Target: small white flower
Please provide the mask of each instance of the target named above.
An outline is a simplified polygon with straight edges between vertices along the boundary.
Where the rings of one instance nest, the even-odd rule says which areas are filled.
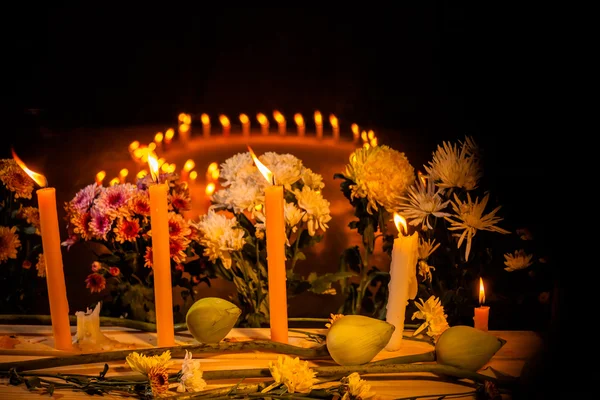
[[[238,228],[236,218],[228,218],[209,209],[209,212],[201,218],[196,227],[201,233],[199,243],[205,247],[204,253],[212,262],[220,258],[224,267],[230,269],[232,265],[231,252],[241,250],[245,242],[243,229]]]
[[[425,240],[419,236],[418,255],[418,260],[426,260],[440,245],[440,243],[435,243],[435,239],[429,239]]]
[[[439,186],[443,188],[462,188],[468,191],[475,189],[481,176],[481,170],[479,161],[477,155],[477,147],[472,138],[467,137],[464,143],[460,143],[462,147],[459,149],[457,144],[451,144],[447,142],[443,142],[442,146],[438,146],[436,151],[434,152],[432,160],[425,169],[430,178]]]
[[[202,378],[203,374],[202,368],[199,360],[192,360],[192,353],[186,350],[186,354],[182,365],[181,376],[179,383],[177,387],[177,392],[198,392],[205,389],[207,385],[206,381]]]
[[[291,227],[293,232],[296,232],[298,228],[298,224],[302,221],[303,216],[303,212],[299,209],[298,209],[294,203],[286,203],[284,207],[284,212],[286,223],[289,227]]]
[[[451,200],[445,201],[442,197],[443,189],[436,186],[432,179],[426,179],[426,184],[419,178],[415,183],[408,188],[407,195],[399,197],[402,202],[398,205],[398,211],[408,220],[410,225],[416,226],[420,224],[423,230],[433,229],[430,220],[430,216],[441,218],[451,215],[443,211],[449,204]]]

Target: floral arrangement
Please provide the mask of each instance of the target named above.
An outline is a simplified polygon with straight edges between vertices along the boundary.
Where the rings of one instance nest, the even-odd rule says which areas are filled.
[[[264,190],[268,183],[255,165],[250,152],[235,154],[220,165],[221,188],[212,196],[213,204],[207,214],[201,217],[195,225],[199,233],[198,242],[204,249],[202,254],[212,262],[218,276],[234,283],[237,289],[237,298],[232,300],[242,309],[241,326],[259,327],[269,321],[267,265],[266,258],[265,217],[263,210],[265,197]],[[308,291],[320,294],[335,294],[332,283],[350,275],[341,271],[318,276],[315,272],[304,278],[295,272],[296,262],[307,259],[304,250],[318,243],[328,228],[328,223],[331,219],[328,201],[323,197],[321,190],[324,186],[321,176],[303,165],[302,161],[290,154],[267,152],[258,158],[272,172],[276,183],[284,187],[286,233],[287,243],[286,249],[287,287],[288,296],[292,297]]]
[[[47,290],[45,279],[46,273],[46,267],[41,244],[39,210],[33,205],[32,194],[35,183],[13,159],[1,159],[0,165],[0,309],[8,313],[24,314],[29,313],[34,309],[39,296],[44,297]]]
[[[122,183],[107,187],[91,184],[78,191],[72,199],[65,204],[66,216],[69,237],[63,244],[68,249],[77,244],[86,244],[98,258],[91,264],[91,271],[84,282],[91,293],[97,293],[103,296],[103,314],[110,317],[124,317],[140,321],[155,322],[152,262],[152,238],[148,187],[151,183],[151,175],[136,180],[136,184]],[[188,186],[173,174],[162,174],[159,178],[161,182],[169,182],[168,202],[169,208],[168,216],[173,287],[180,289],[182,302],[174,302],[174,321],[184,322],[187,309],[194,303],[198,285],[209,282],[211,274],[204,263],[205,259],[196,252],[196,241],[199,233],[194,224],[183,217],[183,212],[191,208]]]
[[[391,234],[390,223],[393,213],[398,213],[406,219],[411,230],[419,233],[418,263],[416,270],[419,287],[417,297],[408,306],[413,315],[420,315],[425,307],[431,310],[430,314],[447,315],[450,325],[472,323],[473,311],[477,297],[478,279],[499,270],[514,271],[531,266],[533,255],[518,248],[507,253],[505,249],[520,245],[514,242],[527,239],[523,229],[514,234],[501,226],[500,205],[494,204],[490,192],[482,188],[483,166],[482,153],[472,137],[456,143],[444,142],[433,152],[431,161],[423,166],[425,173],[416,172],[404,154],[385,146],[361,148],[352,153],[345,172],[335,176],[343,180],[341,190],[354,207],[357,220],[349,225],[362,236],[364,248],[362,255],[359,248],[350,248],[344,254],[344,269],[356,272],[359,278],[343,287],[347,299],[339,312],[347,314],[363,313],[381,318],[385,317],[389,276],[385,266],[370,265],[368,257],[374,253],[376,239],[381,238],[381,251],[390,254],[396,230]],[[432,336],[445,327],[445,319],[432,318],[427,325]],[[498,241],[497,236],[507,237],[511,240]]]

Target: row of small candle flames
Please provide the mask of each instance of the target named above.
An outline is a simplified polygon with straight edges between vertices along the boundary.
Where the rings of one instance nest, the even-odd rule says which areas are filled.
[[[153,142],[143,146],[138,140],[132,142],[128,148],[129,153],[134,161],[141,165],[147,165],[148,155],[155,153],[157,149],[167,150],[175,136],[175,131],[172,127],[163,132],[156,132]],[[373,130],[360,130],[358,124],[352,123],[351,128],[355,144],[361,142],[363,147],[378,146],[378,140]],[[211,196],[216,188],[215,183],[219,176],[218,164],[214,162],[208,166],[206,173],[207,184],[205,191],[207,196]],[[191,114],[181,113],[178,116],[178,130],[180,138],[184,141],[188,138],[192,122]],[[195,166],[194,160],[188,158],[180,172],[181,181],[193,182],[198,178],[198,172],[194,170]],[[273,114],[273,118],[277,122],[279,134],[287,134],[285,117],[277,109]],[[126,167],[119,171],[118,176],[111,179],[108,184],[109,186],[126,182],[130,171]],[[177,169],[176,164],[166,162],[165,158],[158,158],[159,169],[164,173],[174,173]],[[305,125],[304,118],[300,113],[296,113],[293,118],[297,126],[297,136],[305,136]],[[262,134],[269,135],[269,121],[265,114],[259,112],[256,117],[261,127]],[[319,111],[315,111],[314,116],[317,138],[322,137],[323,131],[323,117]],[[199,117],[203,125],[203,137],[210,137],[211,131],[210,117],[204,113]],[[335,115],[330,114],[329,119],[334,139],[339,139],[339,121]],[[231,128],[231,124],[228,117],[221,113],[219,120],[222,126],[222,135],[229,135]],[[242,133],[247,136],[250,132],[250,118],[245,114],[240,114],[239,118],[242,125]],[[95,179],[97,184],[102,185],[106,177],[106,171],[102,170],[97,173]],[[142,178],[148,174],[147,169],[142,169],[136,174],[136,178]]]
[[[373,130],[360,130],[358,124],[354,123],[350,126],[353,136],[354,143],[358,143],[362,138],[363,146],[367,147],[372,146],[377,146],[377,139]],[[190,132],[193,118],[190,114],[184,113],[180,113],[178,117],[179,126],[178,130],[181,136],[187,138]],[[287,128],[287,122],[285,116],[280,112],[276,110],[273,113],[273,118],[277,125],[279,134],[284,135],[288,133]],[[323,139],[324,118],[320,111],[315,111],[313,115],[317,139]],[[270,131],[270,122],[268,117],[263,113],[258,113],[255,118],[261,129],[261,134],[268,135]],[[203,112],[200,116],[200,120],[204,137],[210,137],[211,133],[211,117],[207,114]],[[231,133],[231,120],[225,114],[220,114],[218,118],[221,128],[222,135],[227,136]],[[296,131],[299,136],[304,136],[306,131],[306,125],[304,117],[300,113],[296,113],[293,118],[296,125]],[[338,118],[333,114],[329,114],[329,122],[332,132],[332,138],[337,141],[340,134],[340,126]],[[247,114],[241,113],[239,117],[243,135],[249,136],[251,129],[251,119]],[[175,131],[167,131],[164,136],[159,131],[155,140],[171,140]]]

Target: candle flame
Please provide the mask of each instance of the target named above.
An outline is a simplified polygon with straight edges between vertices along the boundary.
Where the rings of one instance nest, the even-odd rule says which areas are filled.
[[[211,196],[214,192],[216,188],[215,184],[213,182],[209,182],[211,183],[208,183],[205,190],[205,194],[208,196]]]
[[[157,159],[155,155],[149,153],[147,157],[148,157],[148,162],[150,171],[152,178],[153,181],[158,182],[159,172],[159,164]]]
[[[136,141],[131,142],[129,146],[129,151],[133,152],[134,151],[139,148],[140,144],[140,142],[136,140]]]
[[[188,172],[192,170],[195,166],[195,162],[191,159],[189,159],[185,162],[184,166],[184,170],[188,171]]]
[[[144,170],[140,170],[136,175],[136,176],[138,179],[142,179],[144,177],[148,174],[148,171]]]
[[[192,121],[191,115],[189,114],[185,114],[183,119],[182,122],[185,125],[190,125]]]
[[[396,213],[394,213],[394,222],[398,231],[398,233],[399,237],[402,233],[403,230],[405,232],[403,233],[408,233],[407,224],[405,218],[400,215]]]
[[[296,122],[297,126],[302,126],[304,125],[304,121],[303,117],[300,113],[296,113],[294,116],[295,124]]]
[[[147,147],[148,151],[152,152],[153,151],[156,149],[156,143],[152,142],[147,145]],[[165,138],[166,139],[168,139],[167,135]]]
[[[190,125],[185,123],[181,124],[180,123],[179,129],[180,133],[185,133],[189,132],[190,128]]]
[[[47,186],[48,184],[46,177],[43,175],[35,172],[29,169],[22,160],[18,157],[13,149],[11,149],[13,158],[20,168],[36,182],[42,188]]]
[[[102,171],[99,171],[96,175],[96,180],[99,184],[100,183],[104,180],[106,176],[106,173],[103,169]]]
[[[197,171],[191,171],[189,175],[189,179],[192,180],[196,180],[198,175]]]
[[[119,184],[120,182],[119,178],[117,177],[114,178],[110,180],[112,181],[109,182],[109,186],[114,186]]]
[[[481,277],[480,276],[479,289],[479,304],[482,306],[485,301],[485,292],[483,282]]]
[[[202,124],[207,125],[210,123],[210,119],[208,115],[204,113],[201,116],[201,120]]]
[[[316,126],[317,125],[322,125],[322,116],[320,112],[319,111],[315,111],[314,114],[314,118]]]
[[[169,128],[165,133],[164,137],[166,141],[170,141],[174,136],[175,133],[173,129],[171,128]]]
[[[180,113],[178,116],[179,123],[180,122],[184,122],[186,117],[186,114],[184,113]]]
[[[221,124],[224,128],[226,128],[230,127],[230,123],[229,119],[226,115],[222,114],[219,116],[219,120]]]
[[[368,133],[368,139],[371,140],[374,138],[375,138],[375,134],[373,130],[369,130]]]
[[[266,180],[270,183],[274,184],[274,176],[272,172],[258,159],[252,149],[248,145],[248,149],[257,167]]]
[[[277,123],[281,123],[280,124],[285,122],[285,117],[279,111],[275,110],[273,113],[273,116]]]
[[[258,121],[260,125],[264,126],[268,125],[268,118],[262,113],[258,113],[257,116],[257,121]]]
[[[332,114],[331,114],[329,118],[330,123],[333,129],[334,128],[338,128],[338,120],[336,116]]]
[[[241,113],[239,117],[240,121],[242,124],[246,124],[249,123],[249,117],[245,114]]]
[[[353,134],[355,137],[359,137],[360,133],[359,132],[359,126],[355,123],[354,122],[351,126],[351,130]]]
[[[362,131],[361,136],[361,140],[362,138],[363,142],[366,142],[368,140],[367,133],[366,131]]]
[[[119,176],[123,178],[127,177],[129,172],[127,168],[124,168],[120,170],[119,175]]]
[[[154,140],[156,143],[160,143],[164,140],[163,139],[164,136],[162,132],[157,132],[155,135]]]
[[[370,144],[372,147],[376,147],[378,144],[378,140],[375,136],[372,140],[371,138]]]

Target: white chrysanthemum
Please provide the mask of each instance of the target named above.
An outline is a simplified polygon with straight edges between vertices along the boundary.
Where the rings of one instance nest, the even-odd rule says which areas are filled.
[[[485,215],[483,214],[489,199],[489,193],[487,193],[481,202],[476,198],[474,203],[467,192],[467,202],[462,202],[455,193],[454,200],[451,204],[455,214],[449,217],[444,218],[452,224],[448,229],[452,231],[459,230],[463,230],[462,234],[453,234],[459,237],[457,248],[460,248],[465,238],[467,239],[465,260],[468,260],[469,255],[473,238],[478,230],[484,230],[506,234],[510,231],[494,226],[504,218],[497,217],[496,214],[502,206],[497,207],[492,211]]]
[[[284,207],[284,214],[287,225],[292,228],[292,232],[296,232],[298,228],[298,224],[302,221],[303,213],[294,203],[286,203]]]
[[[231,157],[221,164],[221,168],[219,176],[222,180],[221,185],[227,187],[233,183],[241,180],[245,180],[249,175],[253,174],[256,168],[249,152],[244,153],[239,153]]]
[[[227,188],[217,191],[213,196],[213,207],[218,208],[225,208],[231,210],[235,213],[239,213],[245,211],[253,211],[258,204],[262,204],[264,201],[264,193],[261,188],[255,184],[249,183],[245,181],[236,181]]]
[[[292,185],[302,178],[304,168],[302,164],[301,160],[290,154],[279,154],[272,152],[267,152],[260,156],[259,159],[271,172],[274,176],[275,184],[279,185],[283,185],[286,189],[290,190]]]
[[[306,186],[304,186],[301,191],[297,189],[294,193],[298,202],[298,207],[306,212],[303,217],[303,221],[307,222],[307,227],[310,235],[314,236],[317,230],[325,231],[328,227],[327,223],[331,220],[329,205],[330,206],[329,200],[324,199],[320,191],[315,191]]]
[[[476,153],[477,148],[472,138],[467,137],[464,143],[460,143],[461,145],[460,150],[457,144],[451,144],[444,141],[442,146],[438,146],[436,151],[433,153],[433,157],[429,164],[425,169],[430,178],[439,186],[443,188],[462,188],[468,190],[472,190],[476,188],[481,175],[481,170],[479,160]]]
[[[418,301],[415,304],[419,310],[413,313],[412,317],[413,321],[415,318],[425,320],[413,334],[413,336],[417,335],[427,328],[427,334],[431,337],[439,337],[449,326],[446,320],[447,316],[444,312],[444,309],[439,298],[432,296],[425,302],[420,298],[421,305]]]
[[[311,189],[318,190],[322,189],[326,185],[323,183],[323,179],[322,175],[314,173],[310,168],[304,168],[302,175],[302,181],[304,185],[310,187]]]
[[[207,214],[202,217],[195,227],[201,232],[199,243],[205,247],[204,254],[212,261],[221,260],[225,268],[230,269],[232,265],[231,252],[241,250],[244,244],[244,230],[237,227],[237,218],[228,218],[211,210]]]
[[[355,183],[350,186],[352,199],[357,198],[366,198],[368,202],[367,207],[367,212],[371,213],[378,210],[380,205],[390,211],[396,208],[398,199],[415,180],[414,169],[404,154],[384,145],[367,148],[363,147],[354,151],[350,157],[350,163],[346,166],[345,177]]]
[[[416,183],[410,186],[407,191],[407,195],[400,197],[401,202],[398,206],[398,211],[408,220],[410,225],[416,226],[420,224],[423,230],[434,229],[429,220],[430,216],[441,218],[451,215],[443,211],[448,205],[451,200],[445,201],[442,197],[443,189],[436,186],[432,179],[426,179],[426,185],[420,178]]]
[[[418,260],[426,260],[440,245],[440,243],[435,243],[435,239],[428,239],[426,240],[420,237],[419,236],[418,255]]]
[[[192,353],[187,350],[182,365],[180,382],[177,387],[177,392],[198,392],[205,389],[207,385],[206,381],[203,378],[203,373],[200,361],[192,359]]]
[[[533,254],[526,254],[524,250],[522,249],[514,252],[514,254],[509,254],[511,253],[504,254],[505,262],[503,263],[507,266],[506,271],[511,272],[529,267],[532,263]]]

